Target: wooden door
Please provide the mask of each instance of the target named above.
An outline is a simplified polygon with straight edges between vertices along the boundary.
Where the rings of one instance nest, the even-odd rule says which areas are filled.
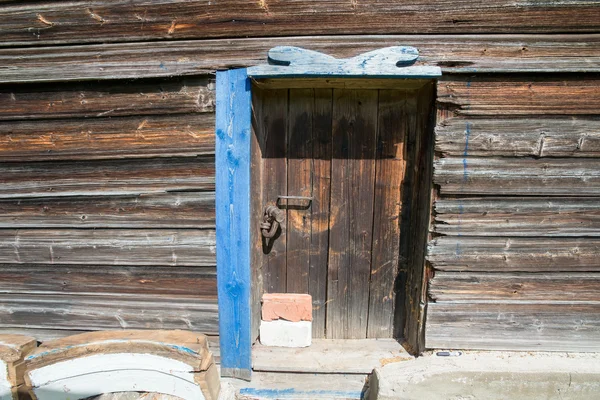
[[[394,325],[397,280],[401,263],[401,232],[409,219],[402,206],[406,201],[407,140],[415,136],[419,127],[417,115],[418,89],[326,89],[322,88],[270,89],[255,87],[253,91],[253,126],[255,134],[253,172],[254,195],[252,201],[255,273],[260,275],[262,288],[257,290],[272,293],[286,292],[311,294],[313,298],[313,337],[342,338],[393,337]],[[286,212],[286,219],[274,238],[270,240],[257,235],[262,210],[268,204],[276,204]],[[278,200],[278,196],[302,196],[313,200]]]

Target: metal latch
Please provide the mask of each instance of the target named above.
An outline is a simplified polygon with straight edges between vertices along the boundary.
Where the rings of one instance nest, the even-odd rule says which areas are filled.
[[[308,208],[313,200],[313,197],[297,196],[279,195],[277,199],[277,205],[281,205],[281,200],[288,200],[288,204],[290,200],[303,201],[307,201],[306,208]]]

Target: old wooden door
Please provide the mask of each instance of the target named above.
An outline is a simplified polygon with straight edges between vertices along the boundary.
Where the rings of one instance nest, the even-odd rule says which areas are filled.
[[[411,168],[411,149],[426,125],[433,85],[413,80],[410,87],[397,86],[390,89],[350,88],[275,88],[260,84],[253,88],[253,124],[254,134],[252,174],[253,187],[252,194],[254,270],[262,279],[262,292],[310,293],[313,298],[313,337],[341,338],[394,337],[394,320],[402,320],[402,311],[395,312],[397,294],[402,295],[403,277],[409,245],[408,229],[412,174],[406,174],[407,166]],[[264,207],[269,204],[276,205],[286,213],[286,219],[274,238],[266,239],[257,234]],[[287,199],[280,196],[299,196],[303,199]]]

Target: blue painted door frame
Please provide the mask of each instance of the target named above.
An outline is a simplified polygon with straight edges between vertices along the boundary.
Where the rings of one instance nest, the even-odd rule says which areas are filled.
[[[221,375],[251,380],[251,283],[250,260],[250,178],[251,128],[251,87],[246,68],[217,72],[216,101],[216,217],[217,273],[221,370]]]
[[[216,231],[220,350],[222,375],[250,380],[251,376],[252,316],[251,307],[250,207],[251,121],[251,83],[249,78],[332,77],[357,78],[437,78],[442,74],[439,67],[411,65],[418,59],[418,50],[411,47],[397,46],[380,49],[347,59],[338,59],[309,50],[287,46],[273,48],[269,52],[269,65],[217,72],[216,109]]]

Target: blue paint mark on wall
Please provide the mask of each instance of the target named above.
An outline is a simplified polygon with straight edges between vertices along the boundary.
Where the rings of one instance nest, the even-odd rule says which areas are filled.
[[[466,124],[465,133],[465,145],[463,155],[463,182],[467,182],[468,178],[468,162],[467,160],[469,148],[469,142],[471,131],[471,122],[467,122]]]
[[[337,397],[351,399],[364,399],[364,392],[358,391],[352,391],[334,390],[330,391],[326,390],[321,390],[307,391],[297,390],[293,388],[285,389],[264,389],[244,388],[240,390],[240,395],[253,396],[264,398],[282,399],[291,398],[307,398],[316,399]]]
[[[249,80],[245,69],[217,72],[216,121],[216,203],[217,280],[219,311],[219,326],[222,375],[249,378],[251,371],[251,323],[250,290],[251,283],[250,270],[250,163],[251,102]]]
[[[464,213],[464,206],[462,200],[459,200],[459,204],[458,209],[459,209],[458,226],[458,235],[459,237],[462,236],[461,230],[462,220],[462,216]]]

